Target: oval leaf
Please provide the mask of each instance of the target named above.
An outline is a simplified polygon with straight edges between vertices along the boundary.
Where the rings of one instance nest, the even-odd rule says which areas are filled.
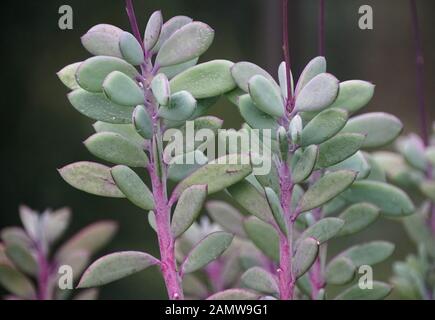
[[[246,233],[253,243],[265,254],[270,258],[275,261],[279,261],[279,237],[275,229],[271,225],[251,216],[244,221],[244,228]]]
[[[296,89],[296,94],[298,94],[312,79],[318,75],[326,72],[326,66],[327,68],[326,60],[324,57],[320,56],[313,58],[306,66],[301,74],[301,75],[298,81]]]
[[[250,95],[253,101],[258,108],[262,111],[272,116],[276,117],[280,117],[284,115],[284,102],[281,96],[279,89],[275,86],[273,82],[261,75],[254,75],[249,81],[248,86]]]
[[[75,75],[77,71],[78,68],[82,62],[78,62],[69,65],[65,67],[58,72],[57,71],[57,75],[62,82],[65,86],[72,90],[78,89],[80,88],[76,80]]]
[[[358,232],[364,229],[375,221],[379,216],[380,210],[375,206],[371,204],[367,203],[359,203],[353,205],[349,207],[339,216],[345,223],[339,234],[341,236],[353,234]]]
[[[155,46],[158,40],[162,30],[163,23],[163,19],[161,11],[155,11],[150,17],[147,24],[144,35],[144,45],[146,50],[149,51]]]
[[[208,297],[207,300],[257,300],[260,296],[256,293],[243,289],[228,289],[214,294]]]
[[[339,81],[335,77],[330,74],[323,73],[318,75],[311,80],[307,83],[296,97],[295,110],[300,111],[318,111],[322,110],[330,105],[334,101],[337,96],[339,85]]]
[[[361,289],[358,284],[351,287],[340,294],[334,300],[380,300],[388,296],[392,289],[390,285],[377,281],[373,281],[373,289]]]
[[[275,221],[283,233],[286,234],[288,233],[287,229],[288,229],[283,210],[281,206],[280,200],[277,194],[271,188],[267,187],[266,186],[265,191],[266,197],[270,207],[273,215],[275,219]]]
[[[8,265],[0,264],[0,284],[7,290],[13,294],[21,298],[26,299],[33,299],[36,297],[36,293],[35,289],[30,280],[14,268]]]
[[[292,179],[295,184],[299,183],[303,181],[308,178],[311,174],[315,166],[317,160],[318,154],[318,147],[314,145],[306,147],[300,156],[295,155],[294,157],[297,157],[296,161],[292,169]]]
[[[258,267],[253,267],[246,271],[241,277],[241,281],[246,287],[262,293],[269,294],[277,294],[279,291],[278,285],[275,276],[270,273],[262,268]]]
[[[375,86],[369,82],[358,80],[348,80],[340,83],[339,88],[339,92],[337,98],[331,106],[331,108],[339,108],[348,111],[349,113],[353,113],[357,111],[363,107],[372,99],[374,92]]]
[[[115,103],[124,106],[135,106],[139,104],[143,104],[145,100],[144,93],[141,89],[136,83],[136,82],[126,75],[118,71],[114,71],[107,76],[103,83],[103,88],[104,92],[109,99]]]
[[[316,165],[317,168],[326,168],[334,165],[350,157],[356,153],[362,145],[366,136],[360,134],[354,133],[340,133],[329,140],[323,143],[319,147],[319,154],[318,159]]]
[[[242,225],[243,221],[243,217],[241,213],[233,207],[225,202],[216,200],[214,201],[208,201],[206,204],[206,208],[211,218],[217,223],[225,230],[238,236],[245,238],[246,234],[244,230]]]
[[[164,23],[161,29],[161,30],[158,41],[157,42],[152,49],[152,52],[155,53],[159,50],[162,44],[168,40],[171,35],[185,25],[186,25],[192,22],[192,18],[185,16],[175,16]]]
[[[162,73],[161,73],[154,77],[154,78],[151,83],[151,88],[153,92],[153,94],[159,104],[165,106],[169,104],[171,92],[170,94],[170,88],[168,79],[166,75]]]
[[[123,31],[123,30],[115,26],[107,24],[100,24],[91,28],[81,39],[82,44],[88,52],[96,56],[112,56],[122,58],[122,54],[119,47],[119,39]]]
[[[328,284],[339,285],[343,285],[348,283],[353,280],[356,271],[356,267],[350,259],[346,257],[341,257],[332,260],[328,265],[326,271],[326,281]]]
[[[311,267],[315,261],[317,257],[319,248],[319,244],[318,240],[310,237],[302,240],[299,244],[294,255],[293,272],[296,278],[303,276]]]
[[[151,139],[152,137],[153,130],[153,126],[151,118],[148,112],[143,106],[140,105],[135,108],[133,113],[132,120],[134,126],[136,130],[143,138],[147,139]]]
[[[249,125],[255,129],[270,129],[274,131],[278,128],[278,124],[276,120],[271,116],[258,109],[254,103],[249,95],[244,95],[239,98],[239,109],[240,113],[243,118]]]
[[[189,119],[193,113],[196,107],[197,102],[193,96],[187,91],[181,91],[172,95],[170,99],[170,105],[166,106],[161,106],[159,109],[158,115],[163,118],[168,120],[179,121],[183,121]]]
[[[131,33],[127,32],[123,32],[120,37],[119,44],[120,50],[124,59],[129,63],[136,66],[141,65],[144,61],[144,53],[142,49],[141,45],[135,37]]]
[[[320,220],[313,225],[306,229],[300,237],[301,241],[308,238],[313,238],[319,242],[319,245],[327,241],[337,235],[344,224],[344,221],[338,218],[331,217],[329,218],[325,218]]]
[[[364,265],[368,265],[372,266],[385,260],[392,255],[395,248],[394,244],[384,241],[374,241],[364,244],[355,246],[350,248],[341,254],[340,253],[339,257],[344,256],[351,260],[354,265],[358,267]]]

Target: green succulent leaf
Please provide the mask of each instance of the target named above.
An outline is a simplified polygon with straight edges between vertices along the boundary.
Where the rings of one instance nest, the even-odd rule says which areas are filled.
[[[139,75],[137,70],[130,64],[120,58],[105,56],[96,56],[86,60],[78,67],[76,75],[76,79],[81,88],[91,92],[101,92],[103,83],[107,76],[114,71],[122,72],[133,79]]]
[[[276,85],[275,81],[271,75],[266,71],[260,67],[252,63],[248,62],[238,62],[232,66],[231,71],[232,76],[236,82],[237,86],[245,92],[249,92],[249,88],[248,84],[251,78],[256,75],[260,75],[264,77]]]
[[[405,216],[411,214],[414,210],[414,206],[407,194],[400,189],[392,185],[386,183],[375,181],[357,181],[352,186],[343,196],[351,203],[366,202],[370,203],[378,207],[383,215],[394,217]]]
[[[100,286],[123,278],[143,270],[151,266],[160,263],[157,259],[146,253],[135,251],[126,251],[114,253],[104,256],[93,263],[84,273],[77,287],[78,288],[86,288]]]
[[[211,218],[217,223],[225,230],[242,238],[246,238],[246,234],[243,228],[243,216],[240,212],[230,205],[223,201],[214,200],[206,202],[206,208]]]
[[[220,256],[230,245],[232,241],[234,236],[229,233],[221,231],[217,231],[208,235],[199,242],[189,253],[186,258],[181,267],[182,273],[185,274],[193,272],[200,269],[206,265]]]
[[[145,139],[151,140],[150,139],[152,138],[153,130],[153,126],[151,118],[147,110],[141,104],[134,109],[132,117],[132,121],[137,133]]]
[[[107,76],[102,84],[103,90],[108,99],[119,105],[132,107],[144,103],[145,99],[144,97],[144,93],[134,80],[129,77],[121,72],[117,71],[114,71]]]
[[[288,96],[287,81],[287,69],[285,61],[282,61],[280,65],[278,71],[279,85],[281,90],[281,94],[286,100]],[[292,97],[294,94],[294,81],[292,73],[290,72],[291,89]]]
[[[158,52],[162,44],[166,42],[172,35],[174,33],[182,27],[192,22],[193,21],[190,17],[182,16],[176,16],[174,17],[173,17],[163,24],[157,43],[153,46],[152,51],[154,53]]]
[[[111,176],[109,167],[97,163],[89,162],[76,162],[59,169],[59,173],[66,182],[75,188],[88,193],[101,196],[108,197],[121,198],[125,197],[116,185]]]
[[[262,293],[269,294],[277,294],[279,291],[278,285],[275,276],[270,273],[262,268],[258,267],[252,267],[246,271],[241,277],[241,281],[246,287]]]
[[[133,108],[131,107],[121,106],[112,102],[106,98],[104,94],[100,93],[92,93],[82,89],[77,89],[68,94],[68,98],[73,107],[82,114],[92,119],[115,124],[124,124],[131,123],[131,116],[133,112]]]
[[[354,155],[332,166],[328,167],[328,170],[332,171],[339,170],[350,170],[358,172],[357,179],[363,179],[368,177],[371,172],[372,168],[368,162],[365,155],[361,151],[357,151]]]
[[[65,207],[59,209],[52,212],[51,211],[47,211],[42,214],[41,221],[41,227],[45,235],[45,239],[46,239],[48,243],[52,244],[64,233],[68,226],[70,222],[71,214],[71,210]]]
[[[341,170],[332,172],[325,175],[317,181],[314,185],[310,187],[302,197],[298,205],[300,212],[304,212],[320,206],[324,204],[335,197],[340,194],[350,186],[354,181],[356,177],[356,173],[352,171],[346,170]]]
[[[68,88],[72,90],[79,89],[80,87],[77,82],[75,76],[76,73],[78,68],[82,62],[77,62],[64,67],[58,73],[57,71],[57,75],[64,85]]]
[[[121,34],[125,31],[115,26],[107,24],[98,24],[90,29],[86,34],[82,36],[81,41],[86,50],[92,54],[96,56],[114,56],[112,57],[122,58],[122,54],[119,47],[119,41]]]
[[[197,150],[184,154],[178,155],[173,157],[169,163],[168,170],[168,178],[173,181],[177,182],[181,181],[190,175],[198,169],[203,165],[208,162],[208,159],[201,150]],[[193,163],[189,163],[187,160],[192,158]]]
[[[280,92],[275,83],[269,80],[265,77],[261,75],[255,75],[249,80],[248,85],[249,91],[251,98],[257,107],[262,111],[272,116],[276,117],[280,117],[284,115],[284,102],[281,96]]]
[[[425,146],[423,140],[417,135],[412,133],[407,136],[399,138],[397,142],[397,148],[404,157],[409,164],[413,167],[420,170],[425,171],[427,167],[427,160],[425,154]]]
[[[311,238],[317,240],[319,245],[323,243],[336,236],[340,231],[344,225],[344,221],[341,219],[333,217],[328,217],[330,218],[325,218],[320,220],[311,226],[303,232],[300,238],[301,243],[304,239]]]
[[[266,198],[268,202],[272,212],[275,221],[283,233],[286,234],[288,233],[287,228],[288,230],[287,225],[282,207],[281,206],[280,200],[278,196],[272,188],[266,187],[265,190]]]
[[[177,75],[189,69],[197,64],[199,60],[199,58],[195,58],[195,59],[179,64],[160,68],[159,72],[166,75],[168,79],[171,79]]]
[[[137,144],[139,146],[144,146],[144,138],[139,135],[132,124],[115,124],[98,121],[93,124],[94,129],[97,133],[106,132],[111,132],[116,133],[122,136],[133,143]]]
[[[207,195],[207,185],[193,185],[185,190],[181,195],[179,199],[176,207],[173,214],[171,224],[171,228],[174,238],[176,238],[183,234],[187,229],[191,226],[198,216],[201,210]]]
[[[300,112],[303,111],[320,111],[332,104],[336,97],[338,92],[339,82],[335,77],[330,74],[324,73],[318,75],[308,82],[301,90],[296,96],[295,109]]]
[[[313,170],[315,166],[317,160],[318,154],[318,146],[314,145],[311,145],[306,148],[299,154],[294,155],[295,159],[295,163],[292,167],[292,179],[295,184],[299,183],[303,181],[309,177]]]
[[[334,285],[343,285],[348,283],[353,280],[356,272],[356,267],[353,263],[349,258],[343,256],[332,260],[328,265],[326,269],[326,283]]]
[[[366,105],[373,98],[375,86],[369,82],[358,80],[348,80],[340,83],[339,88],[339,92],[337,98],[331,106],[331,108],[339,108],[347,111],[351,114],[356,112]]]
[[[358,267],[364,265],[368,265],[372,266],[385,260],[392,255],[395,247],[392,243],[384,241],[374,241],[363,244],[354,246],[350,248],[337,257],[346,257],[351,260],[354,265]]]
[[[296,94],[297,94],[314,78],[318,75],[326,72],[326,60],[323,56],[320,56],[313,58],[306,66],[301,74],[301,75],[298,81],[296,89]]]
[[[221,301],[230,300],[257,300],[260,296],[260,295],[251,291],[243,289],[226,289],[228,290],[221,291],[214,294],[208,297],[207,300],[223,300]]]
[[[339,234],[341,236],[353,234],[361,231],[367,227],[371,224],[378,218],[380,214],[380,210],[375,206],[371,204],[367,203],[357,203],[347,208],[339,217],[345,223]]]
[[[16,243],[13,243],[6,246],[5,252],[7,256],[14,264],[18,269],[30,275],[35,275],[38,270],[38,266],[36,260],[29,247],[26,247]]]
[[[181,27],[168,38],[161,46],[156,58],[156,63],[160,66],[166,66],[178,64],[191,60],[203,54],[210,46],[214,38],[214,30],[207,25],[201,22],[191,22]]]
[[[21,273],[11,266],[0,264],[0,284],[7,290],[13,294],[21,298],[26,299],[34,299],[36,296],[36,292],[34,287],[29,279]]]
[[[270,129],[273,131],[277,130],[278,126],[276,119],[260,110],[256,106],[249,95],[247,94],[239,97],[239,110],[241,115],[248,124],[252,127],[256,129]]]
[[[403,126],[399,119],[392,115],[381,112],[374,112],[372,113],[368,113],[351,118],[343,129],[342,132],[360,133],[366,136],[362,146],[366,148],[372,148],[381,147],[390,143],[401,133]]]
[[[328,108],[315,116],[303,129],[301,133],[301,146],[307,146],[313,144],[318,144],[322,143],[336,135],[345,125],[348,117],[346,111],[340,109],[332,108],[330,109]]]
[[[377,281],[373,281],[373,289],[361,289],[358,284],[351,287],[340,294],[334,300],[380,300],[384,298],[389,295],[392,289],[390,285]]]
[[[151,88],[153,92],[153,94],[157,101],[160,105],[166,106],[169,105],[171,92],[170,91],[169,81],[167,77],[164,73],[159,73],[161,74],[156,75],[152,81],[151,84]]]
[[[172,78],[170,82],[170,88],[172,92],[176,92],[184,90],[189,92],[197,99],[209,98],[223,94],[234,89],[236,85],[231,75],[231,68],[234,64],[230,61],[226,60],[214,60],[200,64],[188,69]]]
[[[296,250],[294,257],[293,272],[296,278],[298,278],[305,274],[308,271],[315,261],[317,257],[319,248],[319,244],[318,240],[310,237],[309,237],[300,241]]]
[[[155,11],[150,17],[147,24],[144,34],[144,46],[147,51],[148,51],[152,50],[157,43],[161,34],[162,30],[163,23],[163,19],[161,11]]]
[[[130,201],[137,206],[145,210],[150,210],[154,209],[154,202],[152,193],[149,189],[141,179],[133,170],[126,166],[122,165],[118,165],[111,169],[111,174],[115,182],[118,187],[126,197]]]
[[[127,32],[123,32],[120,36],[119,44],[122,55],[125,60],[129,63],[135,66],[141,65],[144,61],[144,54],[141,45],[135,37],[131,33]]]
[[[260,220],[252,216],[244,220],[244,228],[246,233],[251,240],[264,254],[270,258],[275,261],[279,261],[279,237],[275,229],[271,225]]]
[[[317,168],[327,168],[331,166],[335,165],[347,159],[356,153],[362,145],[366,136],[356,133],[341,133],[323,143],[319,147],[319,152],[318,159],[316,165]]]
[[[149,161],[147,156],[140,147],[126,139],[122,136],[118,134],[110,132],[101,132],[93,135],[84,142],[88,150],[95,156],[107,161],[117,164],[121,164],[134,167],[146,167]]]
[[[177,121],[181,121],[189,119],[193,113],[196,107],[197,102],[193,96],[187,91],[180,91],[173,94],[170,99],[170,105],[166,106],[161,106],[158,113],[160,117],[169,120]]]

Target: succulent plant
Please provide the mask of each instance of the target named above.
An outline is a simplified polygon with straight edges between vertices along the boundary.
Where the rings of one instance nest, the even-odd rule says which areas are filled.
[[[0,257],[0,285],[10,293],[5,299],[22,300],[38,300],[67,299],[71,294],[72,288],[64,288],[59,286],[63,272],[61,267],[65,266],[69,268],[71,279],[65,279],[66,282],[77,280],[89,263],[92,256],[99,250],[107,244],[117,230],[117,224],[112,221],[102,221],[94,223],[86,227],[56,249],[58,241],[66,231],[70,222],[71,212],[69,208],[62,208],[54,211],[49,209],[40,214],[25,206],[21,206],[19,210],[21,220],[24,227],[7,227],[1,230]],[[99,291],[95,289],[81,290],[73,299],[96,299]]]

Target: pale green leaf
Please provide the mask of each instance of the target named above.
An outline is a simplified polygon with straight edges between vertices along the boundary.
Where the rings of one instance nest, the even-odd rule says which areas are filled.
[[[352,281],[355,275],[356,271],[356,267],[353,263],[349,258],[343,256],[332,260],[328,265],[326,269],[326,283],[334,285],[343,285]]]
[[[64,67],[58,73],[57,71],[57,75],[62,82],[65,86],[72,90],[78,89],[80,88],[76,80],[75,75],[77,71],[78,68],[82,62],[77,62]]]
[[[305,274],[308,271],[315,261],[317,257],[319,248],[319,244],[320,244],[318,240],[314,238],[309,237],[300,241],[296,249],[293,262],[293,273],[297,279],[298,278]]]
[[[160,35],[162,31],[163,21],[163,19],[161,11],[155,11],[150,17],[147,24],[144,34],[144,46],[147,51],[149,51],[154,48],[155,44],[156,45]]]
[[[174,17],[173,17],[163,24],[157,43],[153,46],[152,51],[154,53],[158,52],[158,51],[163,43],[167,41],[170,36],[182,27],[192,22],[192,20],[190,17],[182,16],[176,16]]]
[[[315,77],[318,75],[326,72],[326,60],[323,56],[319,56],[314,58],[306,65],[306,66],[301,74],[296,87],[296,95]]]
[[[372,266],[385,260],[392,255],[395,247],[392,243],[384,241],[374,241],[363,244],[354,246],[345,251],[337,257],[344,256],[351,260],[354,265],[358,267],[364,265],[368,265]]]
[[[361,151],[357,151],[354,155],[332,166],[328,167],[328,171],[343,170],[350,170],[358,172],[357,179],[363,179],[368,177],[371,172],[372,168],[368,162],[365,155]]]
[[[141,45],[135,37],[131,33],[127,32],[123,32],[120,36],[119,44],[120,50],[124,59],[129,63],[135,66],[141,65],[144,61],[144,53],[142,49]]]
[[[260,67],[252,63],[248,62],[238,62],[232,66],[231,71],[232,76],[237,84],[237,86],[245,92],[249,91],[248,85],[249,81],[252,77],[256,75],[260,75],[273,82],[274,83],[275,81],[271,75],[266,71]],[[277,87],[276,83],[275,84]]]
[[[160,106],[158,114],[161,117],[168,120],[177,121],[183,121],[189,119],[192,115],[196,107],[197,102],[193,96],[187,91],[180,91],[173,94],[170,99],[170,104],[167,106]]]
[[[375,86],[367,81],[355,80],[340,82],[338,96],[330,108],[339,108],[348,111],[349,113],[353,113],[357,111],[363,107],[373,98]]]
[[[375,206],[371,204],[367,203],[357,203],[347,208],[344,212],[339,215],[339,218],[343,220],[345,224],[344,225],[339,234],[341,236],[352,234],[361,231],[367,227],[375,221],[379,216],[380,210]]]
[[[330,74],[323,73],[318,75],[311,80],[307,83],[296,97],[295,108],[298,112],[305,111],[320,111],[329,106],[334,101],[336,97],[338,92],[339,82],[335,77]]]
[[[274,131],[278,128],[278,124],[276,119],[260,110],[256,106],[253,102],[250,96],[247,94],[239,97],[239,110],[241,115],[244,119],[252,128],[257,129],[270,129]]]
[[[144,103],[145,99],[144,97],[144,93],[134,80],[129,77],[121,72],[117,71],[113,71],[106,77],[102,85],[103,86],[103,90],[108,99],[119,105],[132,107]]]
[[[253,243],[265,254],[270,258],[275,261],[279,261],[279,237],[275,229],[271,225],[252,216],[244,220],[244,228],[246,233]]]
[[[286,219],[283,210],[281,206],[280,200],[278,196],[272,188],[266,187],[265,190],[265,194],[273,215],[275,221],[283,233],[286,234],[288,233],[287,228],[288,230]]]
[[[0,264],[0,283],[3,287],[14,295],[24,299],[36,299],[36,292],[34,287],[30,280],[21,273],[14,268],[8,265]]]
[[[277,294],[279,291],[277,280],[274,275],[270,273],[262,268],[258,267],[252,267],[244,273],[241,277],[241,281],[245,287],[249,288],[262,293],[269,294]]]
[[[319,147],[319,152],[318,159],[316,165],[317,168],[326,168],[334,165],[341,162],[355,154],[363,144],[365,137],[364,135],[356,133],[341,133],[323,143]]]
[[[152,81],[151,84],[151,88],[158,104],[165,106],[169,104],[171,92],[170,91],[169,82],[167,76],[163,73],[159,73],[161,74],[156,75]]]
[[[328,217],[330,218],[325,218],[320,220],[314,224],[304,231],[300,237],[301,241],[308,238],[314,238],[321,244],[336,236],[340,232],[345,222],[341,219],[333,217]]]
[[[139,146],[143,146],[145,142],[143,137],[138,134],[132,124],[115,124],[109,123],[98,121],[92,125],[97,133],[104,132],[111,132],[116,133],[122,136],[128,140],[138,145]]]
[[[380,300],[388,296],[392,289],[390,285],[377,281],[373,281],[373,289],[361,289],[358,284],[351,287],[340,294],[334,300]]]
[[[224,300],[222,301],[229,300],[256,300],[260,297],[259,294],[243,289],[226,289],[228,290],[221,291],[214,294],[208,297],[207,300]]]
[[[122,54],[119,48],[119,39],[123,31],[123,30],[115,26],[107,24],[100,24],[91,28],[86,34],[82,36],[81,41],[86,50],[92,54],[96,56],[112,56],[122,58]]]
[[[223,229],[240,237],[246,238],[246,234],[243,228],[243,216],[240,212],[230,205],[223,201],[213,200],[215,201],[208,201],[206,204],[206,208],[209,214],[213,221],[219,224]]]
[[[274,83],[269,80],[265,77],[261,75],[255,75],[249,80],[248,85],[249,92],[252,99],[256,106],[262,111],[272,116],[276,117],[280,117],[284,115],[284,102],[279,90]]]
[[[295,153],[291,161],[296,161],[292,167],[292,179],[295,184],[299,183],[303,181],[309,177],[313,170],[315,166],[317,160],[318,154],[318,147],[314,145],[309,146],[299,153]]]

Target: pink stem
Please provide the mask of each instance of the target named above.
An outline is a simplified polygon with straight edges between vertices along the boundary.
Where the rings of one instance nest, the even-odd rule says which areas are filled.
[[[283,44],[283,52],[286,65],[286,69],[287,91],[286,109],[290,114],[293,108],[292,103],[293,97],[292,99],[291,79],[291,75],[289,46],[288,23],[288,0],[282,0],[282,13],[283,15],[282,20],[283,32],[282,30]]]
[[[38,300],[48,300],[50,299],[49,294],[49,287],[50,267],[44,251],[39,244],[37,247],[37,251],[38,269],[39,267],[37,280],[38,284]]]

